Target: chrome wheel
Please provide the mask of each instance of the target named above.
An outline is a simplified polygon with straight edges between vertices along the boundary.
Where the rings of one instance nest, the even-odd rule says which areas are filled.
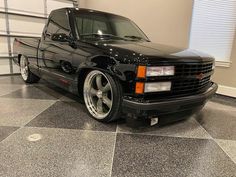
[[[25,79],[25,82],[28,78],[29,71],[28,68],[28,64],[26,59],[23,55],[20,60],[20,69],[21,75],[24,81]]]
[[[99,119],[103,119],[107,117],[111,110],[113,102],[113,97],[112,88],[110,83],[106,75],[99,71],[95,70],[95,71],[90,72],[87,76],[84,83],[84,98],[86,106],[88,110],[94,118]]]

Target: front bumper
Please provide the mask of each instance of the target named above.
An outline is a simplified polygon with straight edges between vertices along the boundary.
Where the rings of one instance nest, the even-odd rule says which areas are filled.
[[[216,93],[218,86],[216,83],[213,83],[211,87],[206,91],[203,93],[195,95],[176,98],[167,99],[163,101],[148,103],[138,102],[126,99],[123,100],[123,112],[129,114],[133,116],[134,115],[138,117],[151,118],[155,116],[157,116],[165,114],[169,114],[177,112],[182,112],[190,110],[195,111],[199,110],[200,109],[205,105],[206,101],[210,98]]]

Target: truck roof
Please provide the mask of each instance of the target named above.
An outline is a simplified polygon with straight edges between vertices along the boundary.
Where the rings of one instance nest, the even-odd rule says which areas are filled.
[[[77,12],[75,11],[82,12],[92,12],[109,15],[117,16],[121,17],[126,18],[126,17],[119,15],[108,12],[101,11],[92,9],[82,8],[76,8],[66,7],[64,8],[56,9],[50,12],[52,13],[57,11],[61,10],[65,9],[63,10],[69,10],[74,11]]]

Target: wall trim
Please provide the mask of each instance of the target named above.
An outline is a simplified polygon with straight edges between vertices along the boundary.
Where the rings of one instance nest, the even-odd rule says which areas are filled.
[[[223,61],[216,61],[215,64],[217,67],[230,67],[230,66],[232,62],[230,61],[225,61],[227,62]]]
[[[235,97],[236,99],[236,88],[222,85],[217,85],[219,86],[217,92],[219,94],[228,96],[233,97]]]

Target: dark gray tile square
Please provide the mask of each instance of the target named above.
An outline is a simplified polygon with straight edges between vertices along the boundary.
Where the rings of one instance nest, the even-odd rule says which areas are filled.
[[[65,95],[61,97],[60,100],[60,101],[67,102],[75,102],[84,103],[84,102],[83,98],[78,96],[78,95],[73,94],[69,92],[68,92],[64,94]]]
[[[126,123],[119,122],[118,127],[118,132],[122,132],[142,134],[151,135],[164,136],[179,137],[194,138],[207,139],[211,139],[211,137],[203,127],[192,117],[193,118],[177,122],[163,126],[152,126],[148,125],[141,127],[137,128],[133,128],[131,127]]]
[[[37,85],[35,86],[25,87],[16,91],[12,92],[9,94],[2,96],[5,98],[15,98],[32,99],[43,99],[54,100],[58,99],[63,96],[63,93],[58,91],[54,89],[52,89],[46,86],[41,85]]]
[[[113,161],[112,177],[138,177],[136,176],[145,177],[192,177],[235,177],[236,171],[236,166],[232,160],[227,156],[213,140],[196,139],[152,136],[128,134],[117,134],[115,153]]]
[[[0,126],[0,142],[11,134],[18,129],[18,127],[14,127]]]
[[[224,105],[218,104],[213,104],[213,106],[212,107],[209,103],[201,112],[196,115],[196,119],[207,131],[213,138],[219,139],[236,140],[236,109],[232,107],[228,107]]]
[[[46,110],[37,116],[37,117],[27,124],[27,126],[36,127],[48,127],[57,128],[78,129],[92,130],[105,131],[110,131],[115,132],[116,130],[116,123],[110,123],[108,124],[99,122],[95,120],[89,116],[84,105],[76,102],[64,102],[58,101]]]
[[[77,177],[110,177],[112,160],[115,138],[115,133],[100,132],[84,131],[74,130],[38,128],[22,128],[12,135],[0,143],[0,176],[3,177]]]

